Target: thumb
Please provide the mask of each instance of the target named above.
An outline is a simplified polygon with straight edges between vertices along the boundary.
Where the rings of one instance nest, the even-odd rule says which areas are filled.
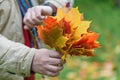
[[[47,16],[41,16],[41,20],[44,20],[46,17]]]

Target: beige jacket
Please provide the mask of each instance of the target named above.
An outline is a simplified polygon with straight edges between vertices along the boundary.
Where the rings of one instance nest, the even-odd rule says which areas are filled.
[[[17,0],[0,0],[0,80],[23,80],[23,77],[28,76],[30,75],[30,71],[33,55],[34,57],[35,49],[33,48],[29,48],[22,44],[24,41],[22,29],[22,19],[20,10],[18,6]],[[37,5],[44,2],[49,2],[53,4],[58,7],[60,7],[65,6],[68,1],[74,2],[71,0],[32,0],[33,4],[36,5]]]

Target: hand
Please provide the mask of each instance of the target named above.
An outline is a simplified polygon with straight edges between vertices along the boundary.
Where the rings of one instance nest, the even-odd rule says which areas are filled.
[[[37,51],[36,52],[33,59],[32,67],[32,71],[34,71],[34,72],[46,75],[51,76],[55,76],[59,75],[59,73],[63,68],[63,64],[65,63],[61,60],[62,54],[59,53],[53,50],[41,49],[40,49]],[[58,66],[59,65],[61,66]]]
[[[45,16],[50,15],[52,15],[52,8],[48,6],[34,6],[36,7],[29,8],[24,17],[23,21],[25,25],[24,28],[27,29],[35,27],[36,25],[40,25],[40,24],[43,20],[45,17]]]

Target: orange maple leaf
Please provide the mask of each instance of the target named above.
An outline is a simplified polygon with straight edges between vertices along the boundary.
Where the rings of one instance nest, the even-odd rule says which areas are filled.
[[[49,16],[46,18],[45,19],[43,23],[45,23],[41,26],[37,26],[39,38],[43,40],[43,42],[50,46],[50,47],[54,48],[58,51],[64,53],[65,55],[67,54],[79,56],[83,55],[90,56],[94,56],[94,49],[99,47],[99,44],[97,40],[99,36],[99,35],[94,32],[90,32],[89,29],[91,21],[85,21],[83,18],[83,14],[79,13],[78,8],[73,8],[69,11],[64,12],[65,10],[65,9],[63,10],[58,8],[58,9],[57,13],[55,17],[51,16]]]
[[[96,41],[99,35],[93,32],[89,32],[91,33],[87,33],[80,36],[82,37],[77,41],[72,44],[72,46],[82,48],[89,49],[98,48],[99,46],[98,42]]]
[[[44,41],[44,43],[45,43],[51,47],[53,48],[54,47],[58,47],[59,45],[60,48],[64,46],[65,46],[65,42],[67,41],[67,37],[63,36],[63,30],[61,26],[61,25],[58,24],[56,20],[57,19],[55,19],[51,17],[47,17],[44,21],[44,25],[42,26],[37,26],[38,32],[38,37]]]

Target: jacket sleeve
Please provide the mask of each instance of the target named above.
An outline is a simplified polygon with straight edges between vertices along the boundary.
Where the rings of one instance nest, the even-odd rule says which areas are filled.
[[[10,9],[11,11],[10,7],[8,7],[10,5],[10,1],[13,1],[11,0],[0,0],[0,73],[5,72],[7,72],[11,74],[15,74],[23,76],[27,76],[30,75],[30,72],[32,60],[35,52],[35,49],[26,47],[25,45],[18,43],[12,41],[7,39],[4,34],[4,36],[3,37],[2,30],[3,32],[3,27],[6,27],[7,24],[5,24],[9,21],[5,18],[5,16],[9,17],[7,11],[9,12]],[[2,3],[7,4],[5,5],[6,7],[4,8],[1,7],[4,6]],[[8,34],[8,35],[12,36],[9,34]],[[5,13],[7,14],[4,14]]]
[[[67,7],[71,8],[73,6],[74,2],[74,0],[45,0],[45,3],[49,3],[48,2],[52,4],[57,7],[62,8],[63,7]]]
[[[43,4],[47,6],[50,6],[51,7],[53,11],[52,10],[52,15],[55,16],[57,11],[57,8],[67,7],[69,9],[73,7],[73,5],[74,1],[72,0],[45,0],[45,2]]]
[[[13,42],[7,39],[1,35],[0,36],[0,71],[3,72],[1,71],[5,72],[3,71],[13,74],[15,74],[23,76],[29,76],[30,74],[31,65],[32,61],[35,51],[35,49],[31,48],[29,48],[25,46],[22,44]]]
[[[31,0],[34,6],[35,5],[39,5],[47,3],[50,3],[57,7],[61,8],[62,7],[66,7],[68,4],[69,2],[69,7],[71,8],[73,6],[74,2],[74,0]]]

